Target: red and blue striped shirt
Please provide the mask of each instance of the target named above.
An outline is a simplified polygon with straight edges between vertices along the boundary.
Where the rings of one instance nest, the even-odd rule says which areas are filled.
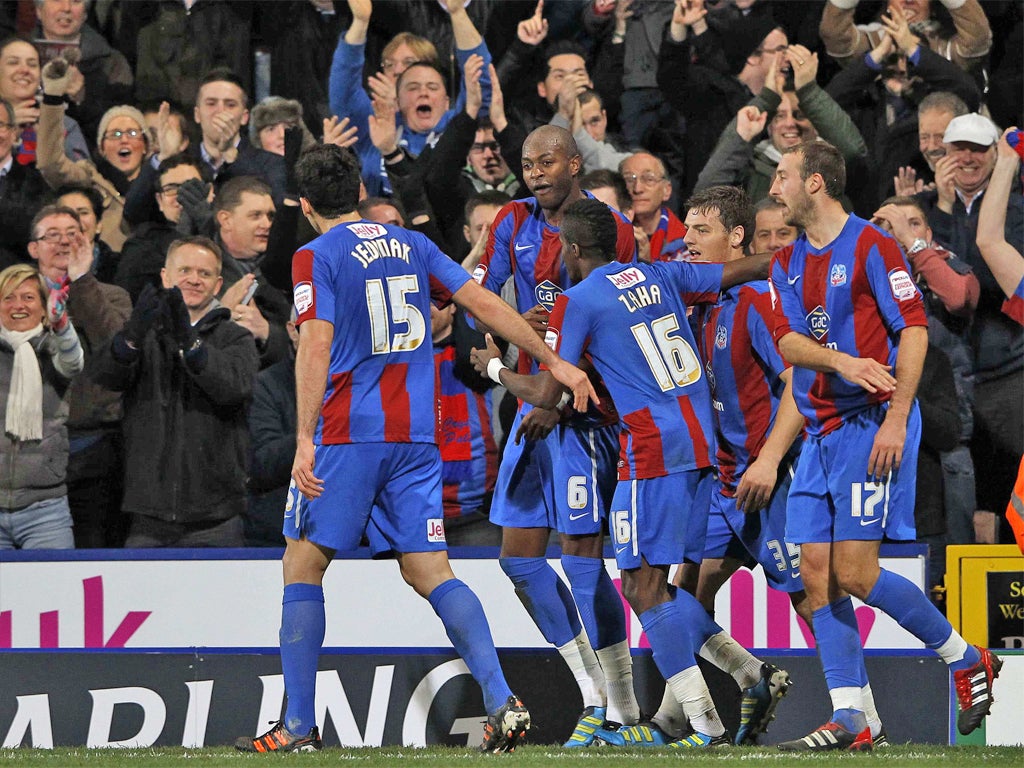
[[[334,329],[325,394],[314,442],[318,444],[377,442],[435,442],[436,423],[435,409],[423,405],[435,403],[435,367],[430,332],[430,301],[445,302],[470,279],[468,274],[420,233],[366,221],[339,224],[295,254],[292,267],[297,326],[311,318],[331,322]]]
[[[895,367],[899,334],[907,326],[927,326],[922,294],[911,277],[911,270],[899,245],[889,234],[865,220],[851,214],[837,238],[821,249],[814,249],[803,234],[792,244],[776,253],[771,263],[770,276],[775,321],[774,336],[776,342],[790,332],[800,333],[827,347],[860,358],[869,358]],[[871,393],[833,373],[822,373],[796,366],[793,376],[795,400],[811,435],[824,435],[842,426],[846,418],[889,399],[890,392]]]
[[[563,358],[574,363],[586,352],[601,376],[618,409],[620,422],[620,479],[642,479],[711,466],[709,413],[710,397],[687,317],[687,305],[716,301],[721,283],[722,265],[675,262],[624,264],[614,262],[599,268],[558,298],[549,323],[549,341]]]

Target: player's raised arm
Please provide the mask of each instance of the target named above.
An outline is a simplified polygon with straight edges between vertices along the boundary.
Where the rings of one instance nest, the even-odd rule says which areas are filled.
[[[547,367],[553,377],[571,390],[577,411],[585,411],[590,399],[597,405],[598,397],[585,372],[563,360],[541,340],[528,323],[512,308],[496,295],[482,288],[473,281],[469,281],[453,294],[453,300],[480,319],[490,328]]]

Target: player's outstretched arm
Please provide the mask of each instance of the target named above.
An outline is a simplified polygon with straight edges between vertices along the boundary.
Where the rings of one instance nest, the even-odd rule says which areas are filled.
[[[566,362],[544,343],[526,321],[511,307],[499,297],[472,281],[468,281],[452,295],[455,302],[480,319],[488,327],[547,367],[554,378],[572,391],[575,408],[581,412],[587,410],[588,400],[593,400],[595,404],[599,402],[597,395],[586,373],[577,367]]]
[[[524,375],[516,373],[501,362],[501,354],[491,335],[487,333],[485,349],[471,349],[471,360],[475,368],[482,376],[490,378],[503,386],[515,396],[537,407],[548,409],[555,407],[566,390],[547,370],[534,375]]]
[[[300,327],[295,369],[296,380],[297,436],[296,453],[291,474],[300,492],[309,500],[318,497],[323,491],[323,481],[313,474],[314,462],[314,446],[313,441],[325,392],[334,327],[332,323],[316,319],[304,321]]]
[[[746,257],[725,263],[723,267],[721,286],[723,290],[737,285],[755,280],[763,280],[769,276],[770,254],[760,254]]]
[[[779,339],[778,344],[780,353],[791,365],[826,373],[836,373],[848,381],[872,393],[893,391],[896,387],[896,380],[890,372],[892,368],[871,358],[858,358],[820,345],[809,337],[793,331]]]

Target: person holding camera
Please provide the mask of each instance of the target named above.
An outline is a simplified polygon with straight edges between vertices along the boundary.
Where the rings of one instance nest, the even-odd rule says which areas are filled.
[[[207,237],[193,236],[172,242],[161,275],[163,288],[146,285],[123,329],[114,336],[97,360],[96,378],[105,385],[124,393],[125,484],[123,510],[132,517],[126,547],[159,547],[244,546],[242,515],[246,508],[246,481],[248,454],[247,411],[259,362],[252,334],[231,319],[231,312],[216,299],[222,285],[220,248]]]

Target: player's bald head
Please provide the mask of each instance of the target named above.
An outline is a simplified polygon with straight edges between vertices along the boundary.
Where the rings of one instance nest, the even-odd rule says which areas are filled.
[[[563,128],[551,125],[545,125],[536,129],[529,134],[523,144],[523,155],[536,156],[549,152],[562,153],[568,159],[579,155],[579,150],[571,133]]]

